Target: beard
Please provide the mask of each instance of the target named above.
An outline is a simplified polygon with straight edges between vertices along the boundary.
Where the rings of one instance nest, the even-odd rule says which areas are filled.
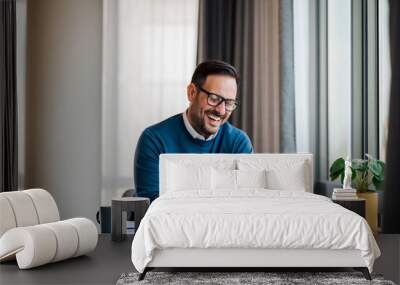
[[[221,114],[213,108],[208,109],[204,109],[200,108],[194,104],[191,107],[188,112],[188,115],[193,125],[193,128],[200,134],[207,138],[212,135],[218,132],[219,128],[226,122],[229,116],[228,112],[225,112],[225,114]]]

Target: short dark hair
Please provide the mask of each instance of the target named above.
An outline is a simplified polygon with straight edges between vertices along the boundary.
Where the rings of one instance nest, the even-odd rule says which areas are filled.
[[[205,61],[199,64],[196,68],[193,74],[191,82],[197,86],[202,86],[205,82],[208,75],[227,75],[233,77],[236,81],[237,84],[239,84],[239,76],[237,70],[231,65],[223,61],[217,60],[208,60],[210,61]]]

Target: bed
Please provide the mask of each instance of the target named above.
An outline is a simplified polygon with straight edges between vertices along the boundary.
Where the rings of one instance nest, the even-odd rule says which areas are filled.
[[[160,197],[153,202],[142,220],[132,243],[132,261],[136,269],[141,273],[138,279],[143,279],[147,271],[155,268],[188,267],[230,267],[239,269],[265,267],[351,267],[362,271],[366,279],[370,279],[374,261],[381,254],[367,222],[362,217],[334,203],[327,197],[313,194],[313,160],[311,154],[162,154],[160,158]]]

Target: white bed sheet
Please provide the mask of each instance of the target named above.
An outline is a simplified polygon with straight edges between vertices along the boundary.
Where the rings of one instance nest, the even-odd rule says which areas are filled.
[[[242,189],[238,191],[231,191],[227,189],[216,192],[196,190],[167,193],[154,201],[142,220],[132,243],[132,261],[136,269],[141,273],[152,259],[155,249],[178,248],[237,248],[308,249],[360,249],[361,255],[370,271],[372,271],[374,260],[381,254],[366,220],[354,213],[334,203],[326,197],[306,192],[257,189]]]

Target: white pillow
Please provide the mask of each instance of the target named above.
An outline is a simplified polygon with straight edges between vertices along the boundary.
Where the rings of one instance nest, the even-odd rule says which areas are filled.
[[[266,171],[267,177],[267,186],[269,189],[278,190],[301,191],[305,192],[307,183],[305,174],[304,163],[300,164],[296,164],[292,167],[284,170],[272,169]]]
[[[225,189],[236,190],[237,186],[236,170],[228,169],[220,169],[212,168],[212,188],[215,189]]]
[[[211,167],[201,166],[188,166],[180,164],[173,163],[169,163],[168,167],[168,171],[167,186],[168,191],[182,191],[190,189],[211,189],[212,185],[211,172]]]
[[[217,169],[213,168],[212,173],[213,173],[212,178],[213,189],[217,190],[220,189],[225,189],[236,190],[242,188],[267,188],[266,174],[266,170],[237,170],[221,169]]]
[[[307,161],[291,159],[273,159],[269,160],[263,159],[241,159],[237,161],[239,170],[249,170],[266,169],[267,189],[280,190],[307,191],[311,182],[309,181],[308,176],[311,170]]]
[[[266,170],[264,169],[262,170],[236,170],[237,180],[237,187],[240,188],[267,188],[267,181]]]

